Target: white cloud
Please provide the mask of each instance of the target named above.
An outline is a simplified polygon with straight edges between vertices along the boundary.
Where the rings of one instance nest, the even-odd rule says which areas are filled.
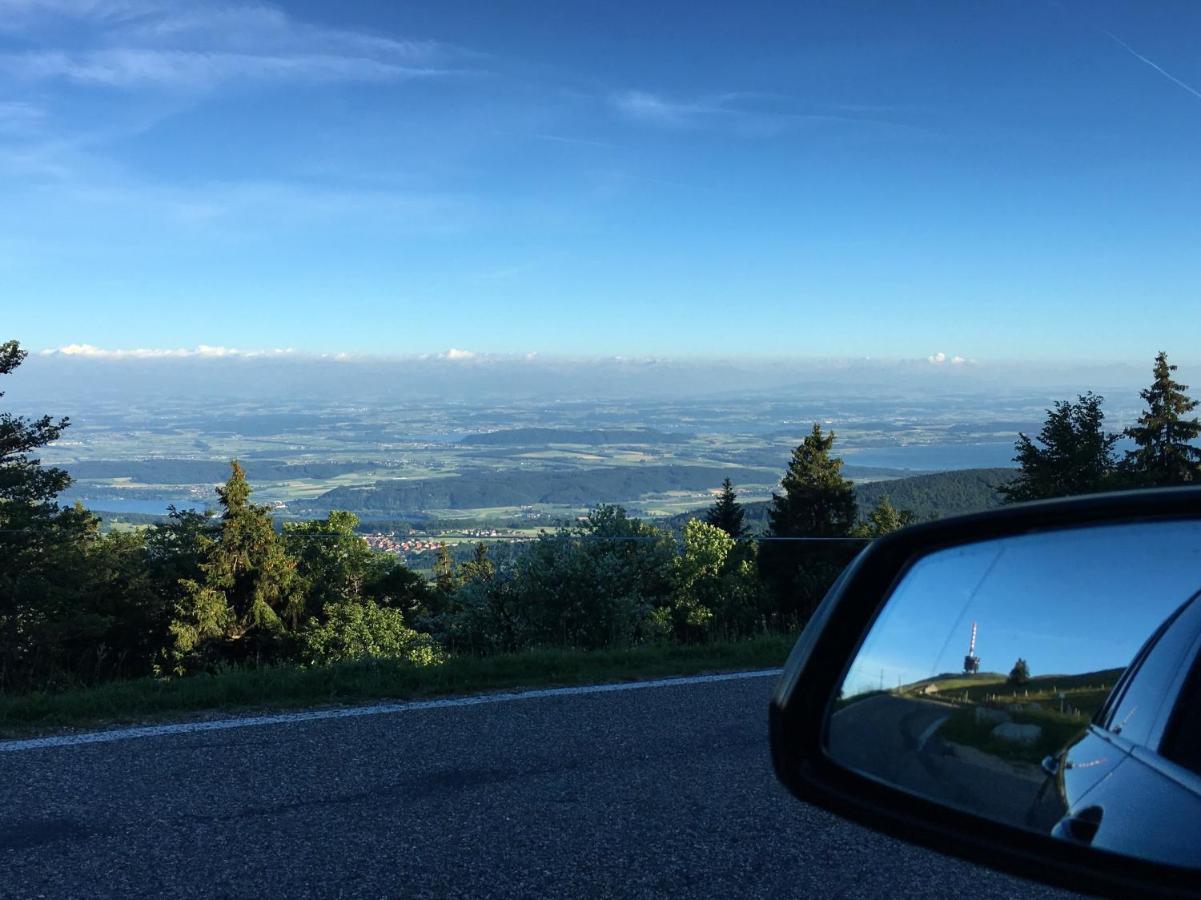
[[[256,358],[289,356],[296,352],[292,349],[246,350],[205,345],[199,345],[194,348],[165,348],[107,349],[88,344],[71,344],[56,348],[49,348],[41,351],[39,355],[96,359],[177,359],[200,358],[216,359],[227,358]]]
[[[235,6],[102,0],[69,2],[33,2],[29,0],[0,0],[0,30],[32,35],[65,23],[83,27],[82,40],[72,41],[72,49],[45,45],[40,50],[0,54],[0,71],[24,80],[62,79],[84,84],[124,88],[136,86],[201,89],[228,82],[269,81],[391,81],[461,74],[450,62],[467,58],[463,51],[432,41],[404,40],[363,32],[314,26],[297,20],[279,8],[263,5]]]
[[[438,354],[438,358],[455,361],[468,360],[477,358],[477,354],[472,351],[452,348],[442,353]]]
[[[959,355],[948,356],[945,352],[938,352],[927,357],[927,362],[932,365],[941,366],[945,365],[956,366],[961,366],[970,364],[974,364],[974,361]]]

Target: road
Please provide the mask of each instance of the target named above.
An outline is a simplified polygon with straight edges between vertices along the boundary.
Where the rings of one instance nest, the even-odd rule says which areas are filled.
[[[939,727],[954,709],[933,701],[882,694],[854,703],[836,713],[830,729],[830,754],[841,763],[917,793],[1018,827],[1030,827],[1035,819],[1046,833],[1063,814],[1062,808],[1057,814],[1044,810],[1046,775],[1030,766],[1014,764],[969,748],[952,748],[940,739]]]
[[[180,896],[651,897],[984,897],[1065,896],[872,833],[791,799],[776,783],[769,765],[765,713],[773,678],[757,678],[266,725],[0,753],[0,896]]]

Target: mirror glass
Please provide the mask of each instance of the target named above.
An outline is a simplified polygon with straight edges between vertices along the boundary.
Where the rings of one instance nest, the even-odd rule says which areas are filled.
[[[827,721],[825,752],[838,763],[903,790],[995,820],[1128,855],[1201,868],[1201,672],[1194,673],[1201,636],[1201,522],[1164,521],[1046,531],[958,546],[919,558],[898,582],[848,670]]]

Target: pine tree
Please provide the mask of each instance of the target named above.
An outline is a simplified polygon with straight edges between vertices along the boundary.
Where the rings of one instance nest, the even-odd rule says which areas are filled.
[[[462,582],[485,583],[490,582],[495,575],[495,566],[489,557],[487,546],[481,541],[475,545],[472,559],[462,564],[459,568],[459,577]]]
[[[1113,448],[1119,436],[1104,431],[1103,396],[1089,392],[1079,396],[1077,402],[1061,401],[1048,410],[1046,421],[1035,440],[1021,432],[1015,447],[1021,472],[1013,482],[997,489],[1006,502],[1017,502],[1093,493],[1112,488],[1116,464]]]
[[[45,675],[60,666],[59,637],[81,614],[78,603],[80,586],[86,579],[85,556],[88,544],[96,538],[97,520],[80,507],[62,508],[55,499],[71,482],[65,469],[45,466],[31,453],[58,439],[69,424],[69,419],[46,416],[33,420],[0,412],[0,688]],[[0,375],[12,374],[27,356],[16,340],[0,343]]]
[[[854,542],[841,543],[836,541],[808,542],[789,540],[795,538],[837,538],[849,536],[858,514],[853,486],[842,474],[842,460],[831,455],[835,433],[825,434],[816,423],[812,431],[794,451],[787,471],[782,480],[783,494],[775,494],[769,509],[769,531],[758,553],[759,570],[774,607],[772,615],[777,625],[795,626],[806,622],[830,586],[858,549]]]
[[[1008,684],[1018,686],[1028,684],[1031,678],[1027,662],[1022,658],[1018,658],[1008,677]]]
[[[713,506],[709,508],[705,516],[705,522],[718,528],[736,540],[746,536],[747,530],[743,523],[744,511],[741,505],[737,503],[737,495],[733,489],[731,481],[728,477],[723,480],[722,489]]]
[[[168,656],[176,673],[222,660],[242,660],[275,654],[289,624],[294,631],[300,623],[304,602],[303,585],[296,575],[296,562],[287,555],[281,538],[274,530],[269,507],[249,503],[251,490],[239,461],[231,462],[231,476],[217,494],[223,511],[220,534],[202,565],[203,579],[183,582],[184,595],[179,602],[170,629],[172,639]]]
[[[886,494],[880,498],[875,507],[869,512],[866,520],[857,524],[852,530],[852,534],[859,537],[875,538],[880,537],[912,524],[916,521],[915,515],[909,510],[897,510],[892,504],[889,498]]]
[[[452,593],[458,585],[455,562],[452,554],[447,544],[443,541],[438,547],[433,565],[433,571],[435,586],[439,593],[448,596]]]
[[[1174,381],[1172,374],[1178,367],[1168,363],[1166,353],[1161,351],[1156,358],[1153,384],[1140,393],[1148,408],[1139,418],[1137,424],[1127,429],[1125,433],[1137,446],[1126,454],[1124,468],[1136,483],[1145,486],[1167,486],[1201,481],[1201,449],[1190,443],[1201,435],[1201,422],[1196,418],[1183,418],[1198,406],[1198,401],[1190,399],[1185,392],[1189,386]]]
[[[781,483],[784,494],[774,494],[769,513],[770,535],[782,537],[833,537],[846,536],[855,522],[857,510],[853,484],[842,475],[842,460],[830,454],[837,435],[832,432],[824,434],[819,424],[814,424],[812,431],[793,452],[788,469]]]

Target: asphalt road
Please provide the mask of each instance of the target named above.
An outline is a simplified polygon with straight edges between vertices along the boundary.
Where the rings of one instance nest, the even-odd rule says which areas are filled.
[[[0,893],[4,896],[429,896],[945,897],[1062,896],[1042,888],[871,833],[790,798],[775,782],[768,759],[765,709],[773,679],[686,685],[139,738],[109,743],[0,752]]]
[[[996,820],[1026,828],[1037,820],[1045,832],[1064,814],[1062,807],[1056,814],[1044,810],[1047,778],[1040,770],[1028,765],[1014,764],[969,748],[952,748],[941,739],[939,728],[953,710],[948,706],[927,700],[887,695],[878,695],[849,705],[835,714],[830,730],[830,752],[833,757],[844,764],[925,797],[929,797]]]

